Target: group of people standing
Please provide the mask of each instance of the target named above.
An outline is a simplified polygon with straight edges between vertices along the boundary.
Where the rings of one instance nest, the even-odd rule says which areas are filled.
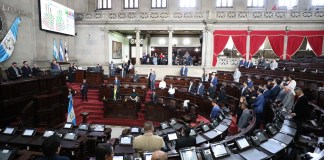
[[[259,67],[261,68],[274,70],[278,68],[278,63],[274,58],[272,61],[266,60],[262,55],[258,60],[258,61],[257,65],[254,64],[250,58],[247,62],[245,59],[242,59],[239,63],[238,67],[243,68],[254,68]]]

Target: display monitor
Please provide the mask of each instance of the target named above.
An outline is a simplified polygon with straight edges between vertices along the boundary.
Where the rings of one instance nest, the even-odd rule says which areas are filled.
[[[94,129],[92,130],[99,132],[103,132],[105,128],[104,125],[95,125]]]
[[[114,155],[113,158],[113,160],[123,160],[125,158],[122,156]]]
[[[52,136],[55,132],[52,130],[46,130],[43,135],[44,139],[45,138]]]
[[[72,129],[73,128],[73,124],[71,123],[66,123],[63,128],[66,129]]]
[[[170,123],[171,125],[175,125],[177,123],[175,119],[171,119]]]
[[[144,160],[151,160],[152,156],[152,153],[148,152],[144,153],[143,154]]]
[[[9,149],[0,149],[0,159],[3,160],[7,160],[11,159],[11,154],[12,156],[13,151]]]
[[[266,129],[272,136],[276,134],[278,131],[272,124],[268,124],[267,126],[266,124]]]
[[[250,145],[246,138],[244,137],[240,138],[235,140],[237,145],[238,146],[240,150],[242,150],[246,149],[250,147]]]
[[[259,139],[262,144],[264,142],[267,141],[267,137],[265,136],[263,132],[259,131],[258,131],[255,136]]]
[[[68,132],[70,133],[66,133],[64,137],[63,138],[63,139],[68,140],[73,140],[73,141],[77,139],[78,136],[76,136],[78,135],[72,132]]]
[[[81,130],[86,130],[86,132],[89,128],[89,125],[85,123],[82,123],[80,124],[78,129]]]
[[[219,114],[218,118],[219,118],[221,122],[224,118],[222,114]]]
[[[40,26],[42,30],[43,30],[64,34],[71,35],[75,35],[75,15],[74,10],[60,4],[51,0],[39,0],[40,16]]]
[[[194,148],[191,148],[187,149],[183,149],[179,151],[180,153],[181,160],[198,160],[196,152]]]
[[[191,129],[190,132],[190,134],[188,135],[192,136],[196,136],[197,134],[195,130],[193,129]]]
[[[169,141],[177,140],[178,138],[176,133],[169,133],[167,134]]]
[[[164,122],[160,124],[161,128],[164,129],[168,128],[169,126],[167,122]]]
[[[211,148],[213,152],[215,158],[223,157],[224,156],[229,155],[229,154],[226,149],[224,145],[225,144],[211,144]]]
[[[140,133],[141,132],[140,128],[136,127],[132,127],[131,129],[130,127],[130,132],[133,133]]]
[[[15,133],[16,129],[17,128],[10,127],[6,127],[3,132],[3,134],[6,134],[11,135]]]
[[[210,126],[209,128],[208,124],[204,124],[202,127],[202,129],[205,133],[206,132],[210,130]]]
[[[217,119],[214,119],[212,122],[214,127],[218,126],[219,123]]]
[[[36,131],[36,129],[25,129],[22,135],[25,136],[29,136],[30,137],[35,135]]]
[[[121,136],[120,139],[120,143],[118,144],[123,145],[132,145],[132,137],[130,136]]]

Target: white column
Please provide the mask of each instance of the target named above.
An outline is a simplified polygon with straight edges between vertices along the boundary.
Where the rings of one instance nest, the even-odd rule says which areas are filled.
[[[206,67],[212,67],[213,55],[214,54],[213,49],[214,40],[213,35],[213,29],[209,27],[208,26],[206,30],[207,32],[207,36],[206,51]]]
[[[252,31],[248,31],[247,39],[246,44],[246,61],[250,60],[249,59],[250,53],[249,55],[250,51],[250,32]]]
[[[205,30],[202,31],[203,36],[202,45],[202,50],[201,54],[202,52],[202,56],[201,61],[202,59],[201,65],[202,67],[206,67],[206,57],[207,51],[206,53],[207,48],[205,47],[207,47],[206,42],[207,44],[207,31]]]
[[[140,58],[140,31],[137,27],[135,31],[136,33],[136,65],[141,65]]]
[[[173,39],[172,41],[173,37],[173,32],[172,28],[169,28],[168,33],[169,31],[169,36],[168,51],[168,66],[171,66],[172,64],[172,43]]]
[[[283,59],[286,60],[287,54],[287,46],[288,40],[287,31],[286,34],[284,37],[284,49],[283,53],[284,51],[283,55]]]

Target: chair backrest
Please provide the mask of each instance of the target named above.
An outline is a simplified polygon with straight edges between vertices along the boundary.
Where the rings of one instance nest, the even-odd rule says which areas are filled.
[[[176,105],[176,101],[174,100],[170,100],[169,104],[171,107],[175,107]]]
[[[128,84],[124,84],[124,88],[128,88],[130,86]]]
[[[157,102],[163,104],[164,101],[163,98],[159,98],[158,97]]]

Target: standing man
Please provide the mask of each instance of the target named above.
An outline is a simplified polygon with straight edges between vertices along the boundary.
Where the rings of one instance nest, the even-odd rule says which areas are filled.
[[[137,73],[137,72],[136,70],[133,76],[133,82],[138,82],[139,76]]]
[[[86,83],[86,79],[84,79],[82,84],[81,84],[80,88],[82,99],[82,101],[86,100],[87,103],[88,100],[87,96],[88,90],[88,84]]]
[[[210,82],[211,83],[215,86],[217,86],[218,82],[218,80],[214,73],[213,72]]]
[[[154,90],[155,89],[155,85],[156,75],[154,70],[151,74],[150,79],[150,86],[151,90]]]
[[[254,110],[256,117],[256,123],[255,128],[258,129],[260,128],[260,126],[262,119],[263,115],[264,103],[264,97],[262,93],[263,93],[263,90],[262,89],[258,89],[257,92],[258,95],[254,103],[251,105],[254,109]]]
[[[221,110],[217,103],[215,99],[213,99],[212,102],[213,108],[210,115],[210,118],[213,119],[217,118],[221,112]]]
[[[280,106],[282,106],[282,110],[287,112],[290,113],[294,104],[294,93],[293,93],[291,88],[289,86],[285,86],[284,88],[285,94],[283,98],[281,104],[280,102]]]
[[[117,85],[114,85],[114,87],[112,91],[112,95],[111,93],[112,96],[112,99],[115,100],[119,99],[119,90]]]
[[[188,69],[185,65],[183,65],[180,71],[180,75],[183,77],[187,77]]]
[[[109,65],[110,72],[110,76],[115,76],[115,70],[116,68],[115,63],[114,65],[112,60],[111,63]]]
[[[247,80],[247,84],[248,88],[252,88],[254,85],[254,84],[250,77],[248,77]]]
[[[237,67],[236,70],[233,75],[233,78],[235,82],[239,82],[241,75],[241,73]]]
[[[190,84],[188,89],[188,93],[189,92],[193,94],[195,93],[195,85],[194,85],[192,80],[190,80]]]
[[[126,74],[125,69],[123,67],[120,72],[121,79],[122,78],[124,78]]]
[[[291,115],[296,121],[297,127],[299,133],[303,133],[302,130],[302,122],[304,122],[310,118],[310,116],[312,108],[308,105],[308,101],[301,88],[296,88],[295,91],[297,97],[298,97],[294,105],[292,110]]]
[[[274,69],[278,68],[278,61],[277,63],[275,59],[274,58],[271,64],[270,65],[270,69],[272,70],[276,70]]]
[[[8,72],[9,74],[8,76],[9,80],[16,80],[20,78],[21,78],[22,74],[20,70],[17,66],[17,63],[15,62],[13,62],[11,66],[11,67],[8,68]]]
[[[251,113],[249,109],[247,107],[247,103],[243,102],[240,106],[243,111],[242,114],[239,119],[238,124],[238,128],[239,132],[240,132],[245,129],[245,128],[249,126],[249,122],[251,118]]]
[[[117,76],[115,76],[115,79],[113,83],[115,85],[119,88],[120,86],[120,81],[119,81]]]
[[[214,99],[215,98],[216,86],[212,85],[214,84],[212,83],[211,82],[207,92],[207,96],[212,99]]]
[[[74,64],[70,64],[70,67],[68,69],[68,76],[69,82],[72,82],[70,83],[74,82],[75,78],[76,68],[72,65]]]
[[[175,149],[178,150],[182,148],[195,146],[196,144],[196,138],[194,136],[190,136],[191,128],[188,126],[186,125],[182,128],[181,133],[182,136],[177,139],[176,142]]]
[[[197,94],[202,96],[204,91],[204,86],[201,81],[200,83],[199,81],[199,85],[197,89]]]
[[[24,78],[31,77],[32,75],[32,70],[29,66],[27,62],[28,61],[23,61],[23,66],[21,67],[22,73]]]
[[[154,89],[153,92],[151,95],[151,102],[152,102],[156,103],[158,98],[158,96],[155,91]]]

